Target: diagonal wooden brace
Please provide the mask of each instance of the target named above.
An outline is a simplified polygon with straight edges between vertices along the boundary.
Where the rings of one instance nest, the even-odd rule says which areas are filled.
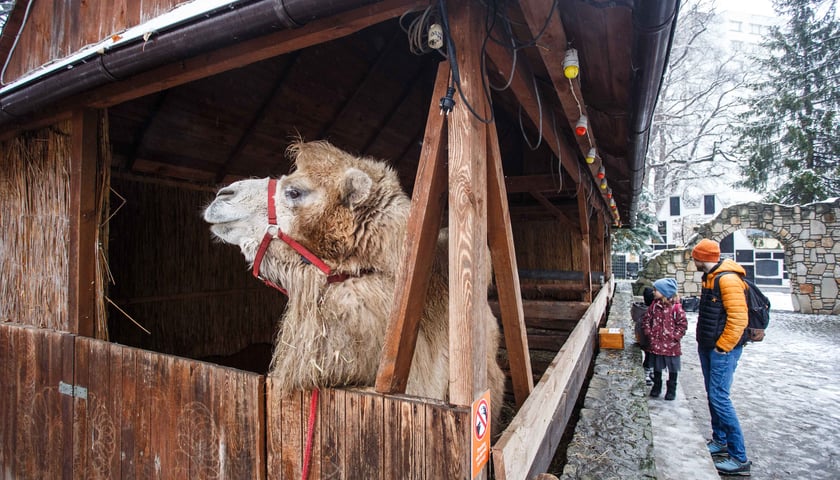
[[[521,295],[513,238],[501,157],[495,124],[488,124],[487,129],[487,147],[489,164],[487,169],[488,209],[488,238],[498,292],[500,313],[516,403],[520,408],[530,394],[534,387]]]
[[[447,173],[444,153],[446,116],[439,113],[437,101],[446,94],[450,68],[448,62],[441,62],[439,67],[428,116],[408,221],[405,255],[396,280],[395,305],[390,316],[376,381],[375,390],[381,393],[404,393],[416,344],[420,319],[425,301],[432,263],[425,259],[433,258],[446,199],[446,189]]]

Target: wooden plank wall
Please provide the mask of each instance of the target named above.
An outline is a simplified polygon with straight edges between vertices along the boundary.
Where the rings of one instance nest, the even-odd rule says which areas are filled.
[[[523,300],[523,308],[534,382],[538,382],[545,371],[576,326],[590,305],[588,302],[572,301],[555,301]],[[499,319],[499,310],[498,301],[490,300],[489,304],[494,314]],[[503,357],[500,364],[508,372],[507,363]],[[504,349],[503,343],[500,348]]]
[[[47,478],[216,478],[265,479],[265,445],[264,376],[82,337],[8,324],[0,328],[0,479]]]
[[[94,478],[157,478],[161,476],[175,478],[221,478],[254,479],[264,478],[264,413],[262,400],[264,376],[120,345],[79,337],[76,341],[75,385],[87,387],[87,399],[75,399],[76,423],[74,441],[76,448],[74,466],[76,470]]]
[[[109,37],[164,13],[181,3],[187,3],[182,0],[108,0],[99,1],[79,0],[58,0],[53,2],[35,1],[32,6],[16,48],[11,54],[11,60],[5,73],[4,81],[9,83],[49,62],[69,56],[87,45],[97,43]]]
[[[6,324],[0,326],[0,479],[51,478],[172,478],[299,479],[303,465],[310,400],[309,392],[282,396],[260,375],[107,342],[36,328]],[[416,398],[380,395],[370,390],[327,390],[320,391],[309,479],[469,479],[469,409]]]
[[[341,390],[325,389],[320,392],[316,416],[309,479],[381,479],[468,479],[470,474],[469,456],[470,412],[468,408],[452,407],[441,402],[396,396],[385,396],[370,390]],[[309,392],[284,395],[269,380],[267,387],[268,480],[299,479],[302,474],[311,396]]]
[[[60,385],[73,385],[73,336],[36,328],[5,325],[0,328],[0,479],[8,480],[21,479],[45,479],[72,478],[72,462],[64,460],[72,458],[73,432],[73,397],[60,393]]]

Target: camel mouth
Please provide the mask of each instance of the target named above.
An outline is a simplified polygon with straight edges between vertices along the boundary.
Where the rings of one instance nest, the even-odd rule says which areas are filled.
[[[210,230],[213,237],[226,243],[230,243],[227,237],[229,232],[232,230],[228,224],[230,222],[225,222],[223,223],[211,223]]]

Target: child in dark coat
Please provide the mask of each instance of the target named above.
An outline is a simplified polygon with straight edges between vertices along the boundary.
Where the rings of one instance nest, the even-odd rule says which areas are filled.
[[[649,342],[649,352],[653,369],[653,386],[649,395],[656,398],[661,394],[662,384],[662,371],[667,368],[669,373],[665,400],[674,400],[676,393],[676,388],[678,373],[680,369],[681,341],[687,330],[687,319],[677,294],[677,282],[671,278],[665,278],[654,281],[654,300],[648,308],[642,320],[643,331]]]

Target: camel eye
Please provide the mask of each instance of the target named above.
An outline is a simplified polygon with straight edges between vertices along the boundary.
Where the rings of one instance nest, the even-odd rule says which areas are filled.
[[[283,191],[286,197],[289,201],[296,202],[300,201],[307,192],[302,189],[297,187],[289,186]]]

